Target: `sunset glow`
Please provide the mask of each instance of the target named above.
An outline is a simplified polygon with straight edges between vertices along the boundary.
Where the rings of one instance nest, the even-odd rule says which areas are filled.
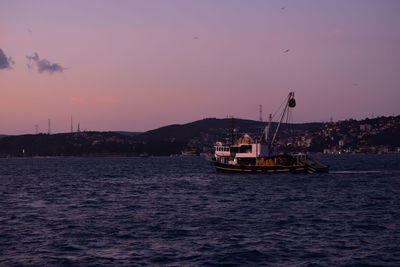
[[[229,114],[239,118],[258,120],[258,108],[261,103],[265,114],[274,112],[290,90],[295,92],[298,104],[294,114],[294,122],[328,121],[331,117],[335,120],[385,115],[400,114],[400,82],[400,1],[393,0],[285,1],[183,1],[4,1],[0,0],[0,75],[0,134],[35,133],[34,125],[39,125],[40,131],[46,132],[48,119],[52,121],[52,132],[69,132],[71,117],[86,130],[107,130],[144,131],[174,123],[184,123],[209,117],[223,118]]]

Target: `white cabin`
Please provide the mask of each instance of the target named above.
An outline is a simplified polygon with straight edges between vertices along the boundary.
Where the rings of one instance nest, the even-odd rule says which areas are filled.
[[[269,154],[268,144],[264,143],[257,143],[253,142],[253,139],[247,134],[242,137],[238,139],[237,143],[230,145],[223,145],[222,142],[216,142],[215,149],[215,157],[217,161],[224,163],[231,163],[235,164],[238,158],[252,158],[267,157]]]

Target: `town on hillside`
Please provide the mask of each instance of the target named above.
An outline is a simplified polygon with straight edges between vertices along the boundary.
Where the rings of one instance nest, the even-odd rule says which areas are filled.
[[[318,129],[310,131],[306,131],[303,135],[291,137],[287,140],[288,144],[292,145],[294,150],[299,149],[312,152],[316,152],[328,154],[353,153],[400,153],[400,116],[390,116],[388,117],[380,117],[372,119],[367,118],[363,120],[357,120],[351,119],[342,121],[327,123],[322,127]]]

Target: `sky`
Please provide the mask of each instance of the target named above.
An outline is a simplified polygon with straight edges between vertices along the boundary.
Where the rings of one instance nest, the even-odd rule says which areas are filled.
[[[274,113],[290,90],[295,92],[297,105],[293,113],[293,123],[364,118],[374,116],[400,115],[400,1],[394,0],[215,0],[203,0],[61,1],[36,1],[0,0],[0,134],[16,134],[35,133],[37,124],[39,132],[47,132],[50,118],[52,133],[70,131],[70,121],[72,116],[75,130],[79,121],[81,130],[112,131],[145,131],[171,124],[180,124],[211,117],[224,118],[228,116],[258,120],[260,104],[263,108],[263,116]]]

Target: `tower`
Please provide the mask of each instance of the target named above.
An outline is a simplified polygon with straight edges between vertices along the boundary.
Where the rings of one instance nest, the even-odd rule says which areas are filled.
[[[259,105],[259,121],[262,122],[263,120],[262,105]]]
[[[50,136],[51,132],[51,119],[48,119],[48,133]]]
[[[71,115],[70,122],[70,132],[73,133],[73,119]]]

